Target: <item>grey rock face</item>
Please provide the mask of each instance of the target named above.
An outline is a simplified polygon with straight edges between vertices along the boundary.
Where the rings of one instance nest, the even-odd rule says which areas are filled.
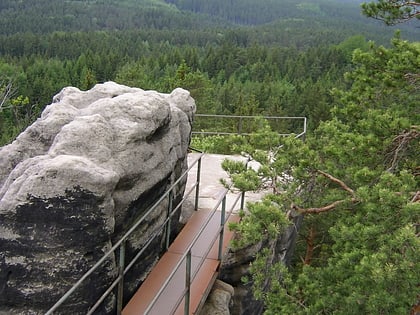
[[[254,299],[251,282],[244,284],[241,279],[245,276],[250,276],[249,268],[251,263],[255,260],[256,254],[265,248],[269,248],[272,254],[268,259],[268,264],[271,265],[279,262],[287,266],[290,265],[296,242],[298,236],[298,232],[302,223],[303,216],[296,213],[291,216],[292,224],[276,239],[266,239],[259,243],[235,250],[231,250],[222,262],[219,279],[233,286],[235,293],[233,299],[233,304],[230,309],[232,315],[263,314],[264,310],[264,306],[262,302]]]
[[[167,94],[127,87],[108,81],[84,92],[72,87],[63,89],[46,108],[39,119],[29,127],[11,144],[0,149],[0,312],[27,314],[43,313],[57,301],[65,291],[106,252],[130,226],[179,176],[187,167],[187,153],[195,104],[187,91],[179,89]],[[116,274],[116,257],[111,257],[104,266],[59,313],[77,314],[85,312],[97,295]],[[165,220],[168,204],[166,200],[127,243],[127,260],[147,240],[153,229]],[[144,255],[131,274],[127,274],[127,297],[142,280],[144,273],[157,258],[162,245],[162,235]],[[175,202],[182,198],[185,182],[180,182],[173,197]],[[113,302],[111,298],[99,312],[103,314],[113,309]]]
[[[216,281],[199,315],[230,315],[230,311],[229,309],[231,302],[231,300],[234,294],[234,288],[230,285],[219,280]]]

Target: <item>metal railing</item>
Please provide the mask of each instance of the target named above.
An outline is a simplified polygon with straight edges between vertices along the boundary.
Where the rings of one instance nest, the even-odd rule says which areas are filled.
[[[199,191],[202,159],[205,153],[200,153],[199,157],[190,164],[188,168],[157,201],[154,205],[150,207],[143,216],[135,222],[129,230],[114,244],[110,250],[83,275],[50,309],[45,314],[50,315],[60,308],[89,278],[93,273],[105,263],[107,259],[119,256],[118,269],[118,276],[114,279],[112,283],[95,303],[88,311],[87,314],[93,314],[109,295],[116,290],[117,299],[116,308],[117,315],[121,314],[123,306],[124,288],[124,277],[139,259],[156,237],[162,234],[162,232],[166,233],[165,245],[167,250],[169,246],[171,226],[171,220],[174,215],[186,200],[191,193],[195,191],[195,198],[194,209],[198,210]],[[191,251],[194,245],[203,232],[205,227],[220,205],[222,205],[221,216],[221,223],[217,235],[212,241],[207,250],[207,255],[219,236],[219,258],[221,258],[224,226],[240,198],[241,200],[241,208],[243,210],[245,193],[238,195],[226,217],[226,195],[230,189],[226,189],[207,219],[201,228],[199,233],[190,245],[153,301],[149,304],[148,311],[152,309],[158,298],[170,280],[185,261],[186,267],[186,275],[184,291],[179,301],[177,301],[177,307],[185,297],[185,314],[188,314],[190,287],[191,283],[197,272],[191,275]],[[166,198],[168,198],[168,212],[164,223],[155,230],[151,236],[131,261],[126,262],[126,242],[133,233]],[[295,121],[302,120],[302,130],[297,134],[296,138],[303,137],[306,133],[306,127],[307,121],[305,117],[270,117],[248,116],[203,115],[197,114],[196,117],[211,118],[217,118],[221,119],[228,118],[238,119],[238,122],[236,131],[193,131],[193,134],[199,134],[212,135],[249,134],[244,132],[244,122],[248,119],[252,119],[256,121],[262,118],[268,120],[272,119],[289,120]],[[196,181],[188,191],[186,191],[181,201],[172,209],[173,192],[177,185],[188,176],[189,171],[197,164],[197,174]],[[200,266],[204,263],[204,257],[200,262]],[[291,133],[286,133],[283,135],[291,135]]]
[[[170,222],[172,217],[185,201],[190,194],[195,190],[195,199],[194,210],[198,209],[199,188],[201,164],[204,153],[200,153],[199,157],[191,164],[188,168],[157,201],[151,208],[147,210],[145,214],[133,224],[131,228],[124,234],[120,240],[116,242],[110,250],[95,264],[45,313],[47,315],[52,314],[69,299],[72,294],[100,267],[101,267],[108,258],[115,257],[116,252],[119,251],[119,255],[118,276],[89,310],[86,314],[93,314],[96,310],[117,287],[117,314],[120,314],[123,306],[124,284],[124,275],[130,270],[152,242],[161,232],[165,230],[166,236],[166,250],[169,246]],[[151,237],[147,240],[142,248],[128,264],[127,267],[125,262],[126,254],[126,243],[128,239],[139,226],[146,221],[147,217],[167,198],[169,198],[168,214],[166,219],[163,224],[154,231]],[[173,191],[182,179],[188,176],[189,172],[196,164],[198,168],[196,182],[184,195],[182,200],[176,205],[174,209],[170,209]]]
[[[233,211],[239,200],[241,200],[241,207],[243,207],[245,195],[244,193],[238,194],[233,203],[228,211],[226,211],[226,197],[230,189],[225,189],[223,194],[207,217],[204,223],[200,226],[199,233],[194,238],[179,261],[174,268],[154,298],[149,304],[145,312],[146,315],[152,310],[161,295],[167,287],[175,275],[183,266],[185,261],[185,287],[180,297],[172,309],[170,314],[174,314],[184,298],[184,314],[189,315],[190,299],[190,293],[191,285],[193,281],[218,238],[219,238],[218,249],[218,260],[222,260],[224,232],[225,225]],[[220,219],[220,225],[214,238],[210,242],[199,261],[194,273],[191,272],[192,267],[191,260],[193,247],[195,246],[198,240],[202,235],[206,227],[218,209],[221,204]]]
[[[294,133],[298,139],[307,133],[307,117],[294,117],[272,116],[250,116],[226,115],[196,114],[195,117],[192,134],[195,135],[249,135],[254,132],[257,132],[261,127],[261,122],[263,121],[267,122],[273,131],[277,131],[281,136],[288,136]],[[295,130],[297,132],[291,132],[291,130]]]

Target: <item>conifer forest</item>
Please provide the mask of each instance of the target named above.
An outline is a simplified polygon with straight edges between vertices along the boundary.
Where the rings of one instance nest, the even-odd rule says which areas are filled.
[[[197,104],[197,113],[256,116],[304,116],[308,118],[308,131],[305,141],[279,138],[268,126],[257,131],[246,144],[237,144],[237,152],[246,152],[262,165],[259,171],[246,170],[243,165],[231,162],[223,163],[237,189],[244,191],[267,189],[267,177],[272,192],[259,203],[250,206],[241,223],[233,227],[242,235],[238,247],[261,241],[262,237],[277,237],[290,222],[290,212],[304,216],[291,266],[265,264],[269,253],[261,252],[253,263],[247,281],[252,286],[255,298],[264,302],[266,314],[415,314],[420,298],[419,229],[420,219],[420,38],[419,1],[303,0],[100,0],[69,1],[49,0],[1,0],[0,5],[0,145],[6,145],[38,117],[44,108],[62,88],[72,85],[84,91],[101,82],[112,81],[134,87],[168,93],[179,86],[189,91]],[[196,142],[222,154],[225,147],[217,137]]]

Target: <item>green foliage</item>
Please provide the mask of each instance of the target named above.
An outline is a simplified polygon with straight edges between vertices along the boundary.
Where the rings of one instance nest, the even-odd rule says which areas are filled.
[[[211,136],[207,135],[199,136],[201,135],[196,135],[192,137],[190,146],[193,148],[203,152],[219,154],[237,154],[241,153],[242,145],[247,142],[246,137],[238,135],[227,135],[229,136],[221,135],[213,135]]]
[[[360,35],[356,35],[348,38],[344,40],[344,41],[337,45],[337,48],[343,51],[343,52],[349,60],[352,60],[353,52],[357,49],[361,50],[363,52],[367,51],[369,49],[369,45],[364,36]]]
[[[270,124],[262,120],[242,125],[242,132],[254,132],[252,136],[194,136],[191,145],[201,151],[227,154],[247,152],[262,165],[258,170],[246,169],[242,163],[227,161],[223,162],[237,188],[244,191],[268,189],[272,192],[259,203],[249,205],[241,224],[233,226],[243,235],[236,246],[277,238],[287,224],[290,211],[306,213],[293,265],[287,270],[284,266],[267,264],[267,251],[261,250],[251,268],[256,297],[266,302],[266,314],[406,314],[417,293],[419,266],[416,255],[419,247],[416,226],[419,220],[419,202],[412,196],[418,189],[419,115],[419,45],[395,37],[389,48],[367,42],[372,39],[385,44],[393,31],[367,21],[361,17],[357,3],[340,1],[297,2],[293,1],[156,0],[92,1],[7,1],[0,2],[0,96],[9,82],[13,82],[13,93],[6,98],[0,114],[0,145],[8,143],[36,118],[55,93],[69,85],[87,89],[97,82],[112,80],[132,86],[169,92],[176,87],[187,88],[196,101],[199,113],[255,115],[308,116],[310,133],[305,142],[293,137],[281,138],[278,132],[295,130],[293,124]],[[418,6],[408,6],[406,1],[381,1],[363,5],[365,14],[393,23],[415,15]],[[206,121],[197,129],[208,131],[237,130],[237,124]],[[414,27],[401,26],[404,37],[419,38]]]
[[[417,227],[420,217],[418,165],[419,140],[418,113],[418,82],[409,76],[418,77],[420,46],[402,40],[396,36],[389,49],[372,44],[368,52],[356,51],[354,55],[354,69],[346,75],[350,88],[333,91],[339,104],[332,110],[332,118],[324,122],[303,142],[291,137],[284,140],[279,148],[268,147],[249,151],[261,164],[261,168],[253,173],[252,185],[243,185],[243,181],[250,177],[248,169],[241,178],[240,168],[225,164],[238,188],[256,190],[268,179],[274,193],[252,207],[249,215],[244,215],[243,223],[234,227],[241,235],[242,245],[261,241],[263,236],[272,238],[280,234],[288,219],[284,212],[293,211],[305,214],[302,241],[298,242],[295,262],[288,268],[281,265],[267,266],[267,257],[262,250],[251,268],[252,278],[243,280],[253,281],[255,297],[265,302],[267,314],[407,314],[416,301],[420,266],[418,259],[419,240]],[[282,215],[273,218],[274,208]],[[278,224],[269,221],[278,219]]]
[[[384,21],[388,25],[392,25],[398,23],[404,22],[413,18],[419,18],[420,11],[419,10],[420,6],[420,2],[415,0],[398,0],[394,1],[384,0],[379,0],[379,1],[367,3],[363,3],[362,6],[363,12],[366,16],[378,19]]]
[[[233,242],[233,246],[237,247],[241,247],[271,239],[276,239],[286,226],[287,226],[289,222],[284,211],[283,205],[278,203],[279,199],[272,195],[265,197],[261,202],[255,203],[249,203],[247,206],[247,212],[245,216],[244,213],[240,224],[232,224],[231,227],[243,237],[237,239]],[[259,257],[264,260],[264,254]]]
[[[34,116],[38,114],[35,109],[31,106],[29,98],[21,95],[10,99],[0,111],[0,146],[8,143],[10,139],[14,139],[28,124],[32,120]]]

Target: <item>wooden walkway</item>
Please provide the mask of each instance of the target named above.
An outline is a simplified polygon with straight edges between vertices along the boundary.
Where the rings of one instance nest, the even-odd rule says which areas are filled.
[[[219,243],[218,233],[221,222],[221,211],[199,210],[194,213],[178,236],[147,277],[139,289],[122,311],[122,315],[143,315],[147,314],[158,315],[184,314],[184,295],[186,287],[186,263],[185,254],[193,241],[203,228],[206,221],[210,218],[209,222],[191,249],[191,281],[189,314],[197,314],[205,301],[217,276],[220,263],[218,259]],[[223,240],[223,255],[234,233],[228,230],[228,222],[239,221],[239,215],[231,215],[225,225]],[[183,261],[159,296],[157,295],[177,265],[184,256]],[[155,298],[155,302],[151,307],[150,305]]]

